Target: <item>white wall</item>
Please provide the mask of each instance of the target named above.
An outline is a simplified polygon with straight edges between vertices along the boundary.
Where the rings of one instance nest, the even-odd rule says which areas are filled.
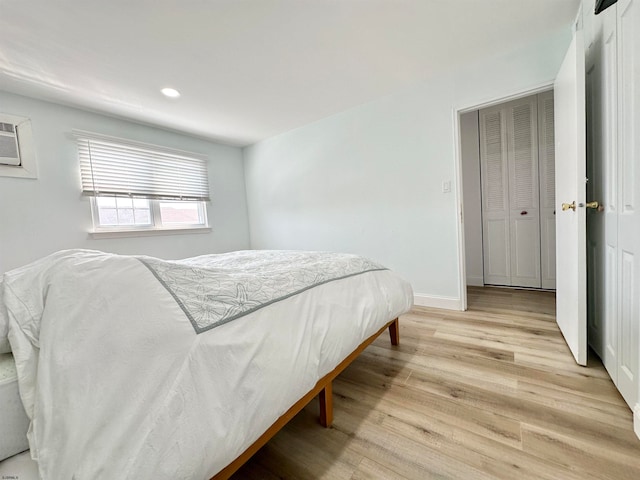
[[[465,251],[465,269],[467,285],[484,286],[482,220],[481,195],[480,168],[479,127],[478,110],[461,115],[460,121],[461,152],[463,199],[464,207],[463,212]]]
[[[61,249],[83,248],[130,254],[145,254],[167,258],[176,258],[248,248],[249,240],[242,153],[239,148],[225,146],[183,135],[79,110],[11,94],[0,91],[0,112],[29,117],[32,123],[39,175],[37,180],[0,177],[0,273]],[[80,129],[204,154],[208,156],[212,201],[208,206],[209,222],[212,228],[212,233],[111,239],[89,239],[88,232],[92,226],[89,199],[81,196],[77,153],[75,143],[69,135],[72,129]]]
[[[483,59],[454,73],[435,78],[413,88],[352,109],[292,131],[263,141],[245,149],[245,166],[252,247],[337,250],[360,253],[377,260],[398,271],[412,283],[419,303],[459,308],[462,293],[459,275],[458,217],[454,128],[454,111],[551,83],[556,74],[570,39],[568,28],[543,41],[508,55]],[[452,193],[443,193],[441,184],[446,181],[452,181]]]

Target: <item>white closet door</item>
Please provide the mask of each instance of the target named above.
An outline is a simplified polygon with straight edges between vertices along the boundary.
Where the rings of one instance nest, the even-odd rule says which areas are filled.
[[[594,294],[604,296],[596,306],[601,305],[601,309],[595,308],[601,314],[598,322],[601,326],[603,347],[599,353],[603,362],[613,381],[617,384],[619,331],[618,322],[618,270],[617,261],[618,239],[618,205],[617,130],[618,91],[617,82],[617,43],[616,10],[617,6],[613,6],[603,12],[603,29],[600,66],[601,73],[600,100],[601,110],[598,117],[602,119],[601,130],[595,135],[595,139],[602,139],[600,164],[604,166],[604,179],[597,183],[605,187],[601,198],[592,198],[602,202],[604,210],[599,222],[604,223],[604,251],[601,252],[604,274],[601,275],[603,287],[594,286]]]
[[[587,158],[586,173],[588,179],[587,186],[587,199],[602,202],[603,198],[600,184],[604,177],[602,172],[603,156],[603,130],[606,120],[603,115],[602,100],[602,77],[600,61],[600,40],[595,40],[586,54],[586,109],[587,143],[586,154]],[[604,233],[602,220],[604,216],[599,214],[594,215],[587,211],[587,313],[588,343],[601,358],[603,358],[602,302],[596,293],[602,290],[603,286],[602,271],[602,249]]]
[[[588,51],[587,76],[586,87],[588,140],[587,151],[587,199],[599,201],[603,208],[603,212],[587,211],[587,296],[588,306],[587,310],[588,342],[602,360],[613,381],[617,382],[617,273],[616,262],[617,238],[617,133],[617,115],[616,6],[602,12],[602,31],[596,33],[594,42]]]
[[[537,111],[537,101],[535,96],[508,103],[507,109],[508,145],[508,158],[510,205],[511,284],[517,286],[540,287],[540,236],[539,213],[538,156]]]
[[[638,91],[638,80],[640,76],[640,0],[620,0],[617,5],[618,69],[618,201],[618,263],[619,307],[620,329],[618,335],[618,388],[629,405],[634,406],[638,396],[638,365],[640,302],[640,226],[640,131],[640,95]]]
[[[556,271],[555,264],[556,260],[555,243],[555,150],[553,96],[553,91],[538,94],[538,100],[539,176],[540,218],[541,287],[547,289],[555,289]]]
[[[480,111],[480,120],[482,197],[483,239],[484,278],[485,284],[504,285],[511,285],[510,261],[509,210],[507,152],[507,143],[506,120],[501,107],[487,108]]]

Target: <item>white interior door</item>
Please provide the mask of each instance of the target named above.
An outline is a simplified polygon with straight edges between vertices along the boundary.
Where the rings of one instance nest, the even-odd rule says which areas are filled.
[[[600,14],[602,33],[597,35],[587,53],[586,76],[587,122],[587,175],[590,180],[587,185],[587,199],[602,201],[602,212],[587,212],[587,300],[588,343],[602,360],[613,382],[617,384],[618,372],[618,314],[617,310],[618,286],[616,253],[617,243],[618,184],[617,175],[617,113],[616,6],[612,7]]]
[[[585,96],[585,59],[582,32],[578,31],[574,36],[554,84],[556,183],[556,248],[557,274],[556,294],[557,304],[556,319],[567,343],[578,364],[586,365],[587,355],[586,286],[586,142]],[[563,203],[574,207],[563,210]]]
[[[640,309],[639,281],[640,277],[640,210],[639,206],[640,178],[640,160],[638,154],[640,150],[640,95],[638,89],[638,80],[640,76],[640,0],[620,0],[617,5],[618,77],[618,175],[617,193],[618,197],[618,244],[617,273],[619,302],[618,307],[619,322],[618,341],[618,376],[616,385],[629,405],[633,405],[637,402],[640,385],[637,380],[639,363]]]
[[[600,317],[602,326],[600,356],[612,379],[617,384],[619,331],[618,324],[618,267],[617,262],[618,240],[618,195],[617,134],[618,130],[617,121],[618,100],[617,87],[617,38],[615,10],[610,9],[600,14],[604,16],[602,56],[600,64],[601,83],[600,90],[600,110],[597,117],[602,122],[601,131],[593,136],[602,143],[600,164],[604,167],[602,171],[604,181],[602,197],[604,211],[600,218],[594,220],[604,225],[593,225],[601,229],[601,277],[602,286],[594,282],[594,296],[597,301],[595,311],[601,313]],[[599,186],[603,183],[603,180],[594,183]],[[594,275],[600,273],[595,270]]]

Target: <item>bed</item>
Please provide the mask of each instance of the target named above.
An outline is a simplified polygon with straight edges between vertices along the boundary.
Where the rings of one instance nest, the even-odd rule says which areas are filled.
[[[29,421],[19,397],[18,380],[15,364],[11,353],[0,353],[0,461],[4,459],[29,449],[26,434],[28,429]]]
[[[30,423],[28,442],[42,479],[183,478],[227,478],[316,394],[321,398],[321,424],[331,423],[331,381],[376,336],[388,329],[395,344],[398,340],[398,317],[411,308],[413,296],[409,283],[382,266],[356,255],[289,251],[246,251],[196,257],[178,261],[166,261],[150,257],[117,255],[87,250],[62,251],[4,275],[0,315],[8,324],[8,337],[14,357],[22,402]]]

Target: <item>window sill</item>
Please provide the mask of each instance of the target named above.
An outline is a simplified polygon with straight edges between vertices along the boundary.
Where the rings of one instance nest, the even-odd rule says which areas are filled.
[[[168,235],[195,234],[211,233],[213,228],[207,227],[197,227],[195,228],[184,228],[162,229],[141,229],[137,230],[133,229],[129,230],[104,230],[89,232],[89,238],[94,239],[106,239],[115,238],[138,237],[157,236]]]

